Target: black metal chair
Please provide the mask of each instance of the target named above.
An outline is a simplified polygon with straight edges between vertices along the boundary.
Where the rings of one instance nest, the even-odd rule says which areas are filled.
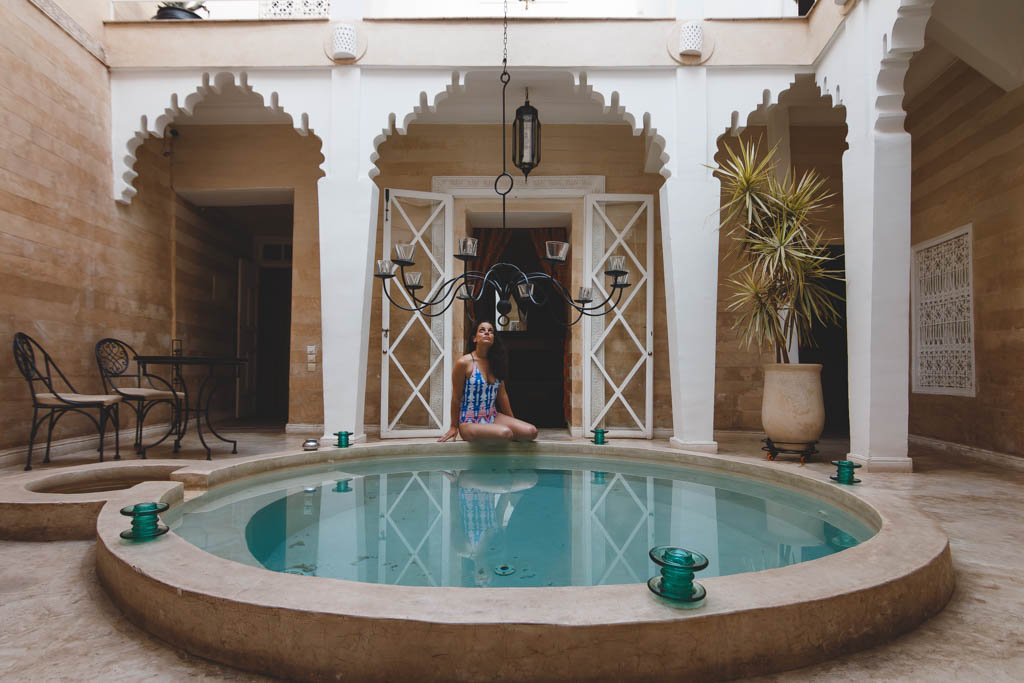
[[[107,423],[112,421],[115,435],[115,459],[119,459],[119,407],[121,395],[88,395],[77,392],[49,354],[35,340],[20,331],[14,335],[13,348],[15,363],[28,384],[33,403],[33,416],[25,470],[32,470],[31,461],[35,438],[44,421],[49,421],[44,463],[49,462],[53,431],[61,418],[72,411],[84,415],[96,425],[100,436],[99,460],[103,461],[104,440]],[[93,410],[97,411],[97,418],[92,415]]]
[[[178,431],[181,418],[181,409],[185,397],[184,393],[175,391],[171,384],[161,377],[143,372],[135,359],[137,354],[129,344],[114,338],[105,338],[96,343],[95,354],[105,392],[120,396],[124,404],[135,412],[136,424],[134,448],[142,458],[146,458],[146,450],[156,446]],[[165,403],[171,407],[170,428],[159,440],[147,447],[142,444],[143,423],[152,408]]]

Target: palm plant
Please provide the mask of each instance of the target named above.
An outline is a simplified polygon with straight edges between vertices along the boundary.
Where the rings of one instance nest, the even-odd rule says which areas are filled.
[[[777,362],[790,363],[788,347],[794,339],[813,345],[811,330],[814,323],[833,324],[840,318],[833,303],[842,297],[826,288],[827,280],[843,280],[842,272],[829,269],[830,257],[820,228],[815,225],[817,217],[832,196],[822,178],[815,171],[808,171],[798,179],[788,173],[783,181],[777,179],[773,167],[774,148],[762,156],[755,142],[727,149],[727,159],[715,170],[728,197],[722,209],[722,225],[735,241],[741,264],[729,281],[733,291],[727,310],[740,312],[732,328],[739,329],[743,347],[774,347]]]

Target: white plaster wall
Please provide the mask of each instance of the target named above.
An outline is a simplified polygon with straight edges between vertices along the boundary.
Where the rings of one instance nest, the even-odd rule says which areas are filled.
[[[550,18],[672,18],[674,10],[674,0],[530,0],[529,6],[521,0],[508,0],[508,12],[510,17],[529,19]],[[366,11],[366,18],[482,18],[501,17],[503,13],[503,0],[434,0],[428,3],[421,0],[366,0],[369,6]]]
[[[705,18],[769,18],[792,17],[798,16],[798,6],[795,0],[707,0],[705,4]]]

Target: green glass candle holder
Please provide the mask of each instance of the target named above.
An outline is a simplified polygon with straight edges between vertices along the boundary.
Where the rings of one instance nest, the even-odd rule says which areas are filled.
[[[169,507],[167,503],[145,502],[122,508],[119,512],[123,515],[132,517],[132,528],[119,533],[122,539],[137,540],[143,541],[158,537],[168,532],[168,527],[159,523],[158,514],[166,511]]]
[[[840,460],[838,461],[832,461],[832,464],[837,466],[837,474],[834,476],[830,476],[830,478],[840,484],[848,485],[852,485],[860,482],[860,479],[855,478],[854,473],[854,469],[862,467],[862,465],[848,460]]]
[[[333,490],[340,493],[349,492],[353,491],[350,485],[351,479],[343,479],[337,481],[335,486]]]
[[[592,483],[594,484],[601,485],[606,484],[606,479],[607,473],[602,471],[592,471]]]
[[[338,437],[338,440],[335,447],[342,448],[346,448],[350,446],[349,439],[353,432],[345,431],[340,431],[333,434]]]
[[[670,546],[657,546],[650,550],[649,555],[652,561],[661,567],[661,574],[648,580],[648,587],[655,595],[670,601],[673,605],[685,608],[696,608],[704,605],[707,590],[700,584],[693,581],[695,572],[705,569],[709,563],[708,558],[694,551]]]
[[[606,443],[605,436],[608,430],[599,428],[591,430],[594,434],[593,443],[597,445],[603,445]]]

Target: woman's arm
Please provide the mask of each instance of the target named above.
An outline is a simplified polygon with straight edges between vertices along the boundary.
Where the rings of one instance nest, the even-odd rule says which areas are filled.
[[[503,380],[499,386],[496,402],[498,412],[514,418],[509,399],[505,387],[505,383]]]
[[[447,432],[438,442],[443,442],[451,440],[456,441],[458,435],[459,415],[461,407],[461,403],[467,375],[467,356],[463,356],[453,364],[452,379],[452,396],[450,408],[450,426]]]

